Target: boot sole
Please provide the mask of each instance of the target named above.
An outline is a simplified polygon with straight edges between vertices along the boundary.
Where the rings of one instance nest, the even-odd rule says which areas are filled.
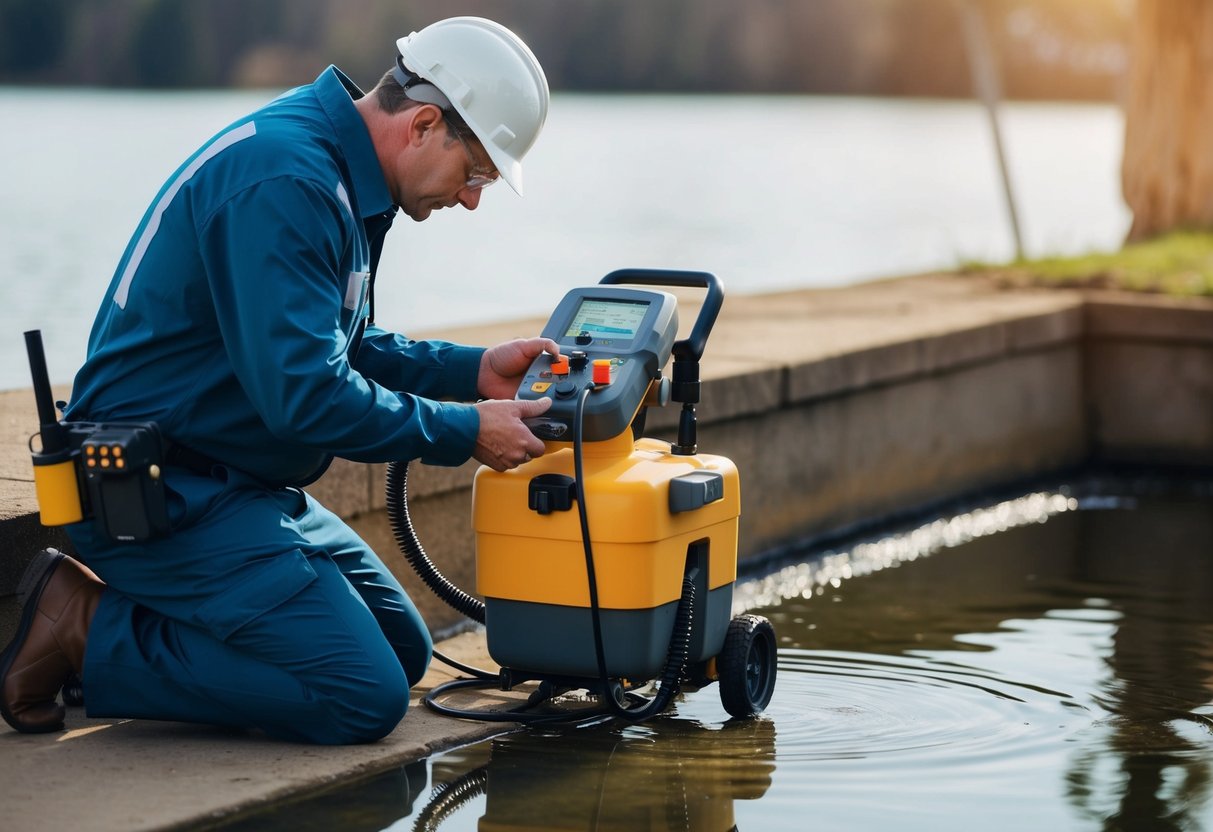
[[[0,687],[6,678],[13,662],[31,628],[37,609],[37,603],[48,581],[58,565],[66,556],[52,548],[39,552],[24,573],[18,585],[17,596],[22,605],[22,613],[16,634],[0,655]],[[23,733],[45,733],[62,729],[63,723],[39,729],[21,725],[8,708],[2,697],[0,697],[0,715],[14,729]]]

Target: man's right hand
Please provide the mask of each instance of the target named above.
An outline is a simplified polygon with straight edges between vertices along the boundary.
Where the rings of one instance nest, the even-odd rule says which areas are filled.
[[[509,470],[543,454],[545,449],[543,442],[534,435],[522,420],[541,415],[551,407],[553,400],[546,398],[534,400],[485,400],[475,404],[480,417],[480,427],[473,456],[480,462],[497,471]]]

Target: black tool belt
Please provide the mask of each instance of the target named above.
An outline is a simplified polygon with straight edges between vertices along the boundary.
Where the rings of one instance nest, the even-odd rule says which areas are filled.
[[[164,461],[165,465],[184,468],[202,476],[208,477],[212,476],[214,467],[225,464],[203,453],[164,437]]]
[[[163,461],[166,466],[183,468],[204,477],[215,477],[215,467],[221,466],[228,469],[240,471],[243,475],[262,484],[267,489],[274,488],[261,478],[227,462],[220,460],[168,438],[163,436]]]

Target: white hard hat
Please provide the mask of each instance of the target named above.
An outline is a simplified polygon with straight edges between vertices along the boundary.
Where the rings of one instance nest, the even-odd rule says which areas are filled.
[[[539,63],[528,47],[512,32],[499,24],[483,18],[464,16],[439,21],[396,41],[405,68],[440,90],[480,141],[503,178],[519,195],[523,194],[521,160],[533,144],[545,122],[550,96],[547,80]]]

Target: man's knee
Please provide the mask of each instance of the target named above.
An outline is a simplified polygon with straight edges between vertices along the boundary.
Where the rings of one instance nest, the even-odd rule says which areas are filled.
[[[365,680],[332,693],[325,703],[326,718],[313,727],[315,731],[314,741],[326,744],[350,744],[376,741],[391,733],[404,717],[409,703],[409,685],[404,672],[398,667],[381,668],[378,678]]]
[[[420,636],[424,643],[420,645],[415,644],[406,650],[398,650],[397,654],[401,662],[409,686],[416,686],[425,674],[431,662],[433,653],[433,645],[428,633],[423,630]]]

